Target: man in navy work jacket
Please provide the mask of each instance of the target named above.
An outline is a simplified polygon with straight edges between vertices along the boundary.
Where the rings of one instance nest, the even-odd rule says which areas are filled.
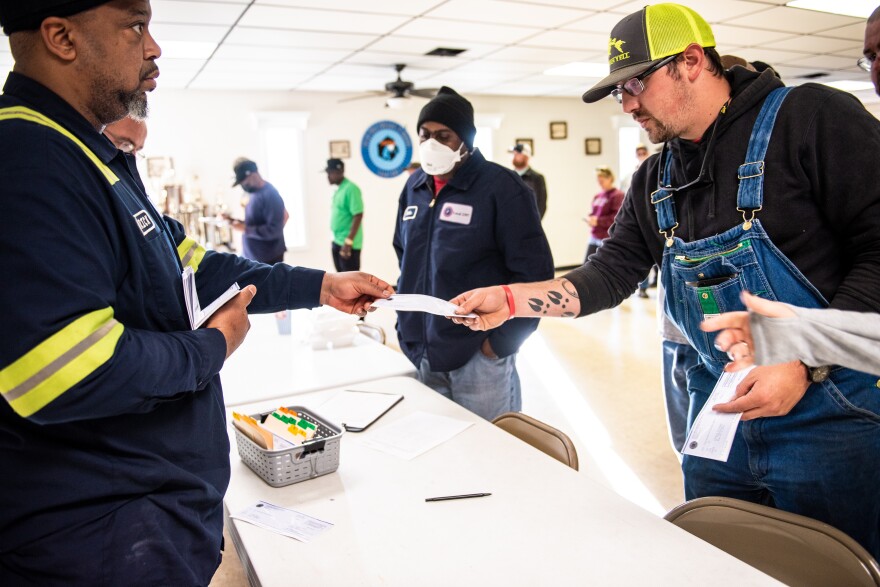
[[[0,97],[0,270],[5,282],[0,292],[0,440],[0,469],[5,473],[0,499],[0,585],[207,585],[219,563],[222,537],[222,500],[230,475],[229,448],[219,372],[225,360],[243,340],[248,328],[247,311],[266,312],[325,304],[362,315],[370,301],[391,290],[384,282],[361,273],[335,274],[283,265],[271,266],[206,250],[185,235],[180,224],[159,215],[147,198],[135,171],[135,162],[100,133],[105,125],[129,115],[146,116],[146,93],[156,87],[158,47],[147,29],[152,14],[148,0],[0,0],[0,21],[16,62]],[[192,267],[203,305],[237,281],[245,290],[221,309],[199,331],[190,328],[182,291],[181,271]]]
[[[421,166],[409,179],[401,195],[393,244],[399,259],[401,273],[398,286],[401,293],[427,294],[447,300],[464,289],[492,284],[552,278],[553,262],[532,192],[513,171],[487,161],[472,145],[475,137],[474,112],[470,102],[446,86],[421,111],[418,121]],[[423,313],[399,312],[397,326],[401,348],[417,368],[420,381],[488,420],[502,413],[521,410],[521,392],[514,358],[520,346],[538,324],[538,320],[515,320],[490,333],[471,332],[456,326],[445,318]]]

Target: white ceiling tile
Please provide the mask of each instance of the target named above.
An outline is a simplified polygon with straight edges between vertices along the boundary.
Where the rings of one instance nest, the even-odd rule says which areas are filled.
[[[736,53],[726,51],[721,54],[733,54],[742,57],[748,61],[759,60],[768,63],[773,66],[801,59],[808,56],[802,53],[775,50],[758,47],[739,48]]]
[[[360,78],[349,76],[342,76],[322,75],[297,85],[296,90],[326,91],[367,92],[380,90],[383,88],[377,88],[374,80],[367,78]]]
[[[346,58],[345,63],[379,65],[388,67],[389,71],[393,71],[393,65],[397,63],[403,63],[407,66],[406,73],[411,75],[414,70],[434,71],[448,69],[468,61],[461,58],[410,55],[404,56],[398,53],[379,51],[359,51]]]
[[[232,26],[247,7],[241,4],[214,3],[184,1],[151,0],[152,13],[151,28],[156,23],[178,23],[216,25],[223,25]]]
[[[226,59],[235,59],[259,61],[300,61],[310,63],[318,63],[331,64],[342,60],[352,53],[348,50],[306,49],[291,47],[265,47],[236,45],[225,43],[218,48],[214,56],[215,58]]]
[[[860,44],[864,44],[865,22],[859,22],[845,26],[826,30],[820,34],[824,37],[830,37],[848,40],[855,40]]]
[[[459,40],[453,41],[435,37],[410,37],[395,34],[383,37],[369,45],[368,50],[413,55],[424,55],[428,52],[440,47],[460,49],[466,49],[461,55],[462,58],[471,59],[483,56],[504,47],[500,44],[475,43],[469,40]]]
[[[540,31],[539,27],[511,26],[447,20],[431,18],[419,18],[408,23],[396,30],[395,34],[405,36],[432,38],[443,38],[452,41],[477,39],[481,42],[507,44],[514,43],[524,38],[531,36]]]
[[[809,53],[834,53],[855,50],[860,56],[863,44],[861,40],[849,39],[851,40],[837,39],[811,35],[807,36],[798,36],[786,40],[768,43],[764,45],[767,48],[802,52]]]
[[[428,13],[428,17],[473,22],[540,27],[556,27],[584,16],[586,7],[579,10],[549,6],[543,6],[538,9],[532,5],[523,4],[493,0],[449,0]]]
[[[551,31],[543,32],[524,41],[519,45],[533,47],[545,47],[594,52],[601,51],[607,46],[608,40],[607,34],[578,31],[553,30]]]
[[[764,11],[775,8],[771,5],[731,0],[720,1],[716,0],[687,0],[684,4],[695,11],[709,23],[719,23],[733,18]],[[626,14],[634,13],[644,7],[648,3],[644,0],[635,0],[614,7],[614,11]]]
[[[219,43],[229,31],[229,27],[220,26],[189,24],[164,24],[158,23],[154,25],[150,24],[150,32],[156,41],[161,45],[163,41],[179,41],[208,42]]]
[[[160,72],[160,81],[171,75],[185,73],[194,74],[205,65],[206,59],[186,59],[162,58],[157,62]]]
[[[595,10],[606,10],[620,4],[622,0],[590,0],[588,3],[583,0],[505,0],[506,2],[532,5],[537,4],[560,7],[565,7]]]
[[[255,5],[250,8],[240,21],[241,26],[318,31],[384,34],[394,29],[411,19],[405,16],[371,14],[366,12],[348,12],[328,10],[305,9]]]
[[[812,67],[795,67],[787,65],[777,65],[771,64],[776,71],[780,74],[783,80],[787,83],[795,83],[795,80],[801,79],[804,76],[822,71],[818,68]]]
[[[443,3],[443,0],[408,0],[404,1],[398,0],[371,0],[368,5],[361,0],[256,0],[255,5],[274,5],[305,8],[314,8],[338,11],[349,11],[362,12],[367,11],[374,14],[390,14],[414,16],[422,14]]]
[[[331,65],[324,63],[307,63],[299,61],[258,61],[252,60],[218,59],[214,58],[209,61],[203,71],[210,73],[243,73],[247,72],[257,74],[288,74],[315,75],[327,69]]]
[[[512,81],[523,78],[522,75],[513,74],[513,75],[501,72],[482,72],[451,70],[453,71],[442,72],[424,79],[424,83],[434,86],[447,85],[456,88],[463,83],[478,83],[482,81],[486,83],[500,83]]]
[[[756,14],[730,19],[726,24],[751,27],[762,29],[803,34],[820,32],[863,21],[857,18],[782,6],[773,8]]]
[[[830,55],[817,55],[815,56],[804,56],[798,59],[791,59],[784,62],[785,64],[794,66],[805,67],[814,67],[817,69],[826,69],[831,70],[852,68],[853,64],[853,60],[849,58]]]
[[[574,30],[598,33],[608,37],[613,27],[628,13],[602,12],[568,24],[561,28],[565,30]]]
[[[719,52],[726,53],[725,47],[742,46],[763,46],[771,42],[792,38],[793,34],[787,32],[750,29],[746,27],[721,25],[715,25],[712,27]]]
[[[195,89],[207,89],[252,90],[290,90],[310,76],[296,74],[285,74],[281,75],[264,73],[244,72],[231,75],[220,72],[202,72],[192,81],[189,87]]]
[[[538,83],[527,81],[520,81],[493,85],[485,89],[485,91],[502,95],[533,96],[542,96],[567,89],[568,85],[549,83]]]
[[[324,33],[306,31],[267,29],[237,26],[229,35],[225,43],[240,45],[292,47],[307,49],[313,48],[320,49],[353,50],[362,48],[378,37],[374,35]]]
[[[592,52],[573,50],[536,48],[520,46],[516,46],[503,49],[490,55],[487,59],[493,61],[525,61],[545,63],[552,63],[558,65],[565,64],[574,61],[588,61],[600,58],[605,52]]]

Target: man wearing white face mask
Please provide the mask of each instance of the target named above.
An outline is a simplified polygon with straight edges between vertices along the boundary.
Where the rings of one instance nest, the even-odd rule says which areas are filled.
[[[463,289],[499,282],[503,275],[515,282],[550,278],[553,274],[553,260],[541,223],[533,193],[515,172],[488,161],[473,146],[476,131],[472,104],[446,86],[422,110],[418,119],[420,170],[412,174],[401,194],[393,244],[400,263],[399,293],[427,294],[447,300]],[[521,393],[514,359],[520,346],[537,326],[538,320],[514,320],[489,333],[479,333],[459,328],[445,318],[422,313],[399,312],[397,330],[402,350],[418,369],[418,380],[488,420],[502,413],[521,410]]]

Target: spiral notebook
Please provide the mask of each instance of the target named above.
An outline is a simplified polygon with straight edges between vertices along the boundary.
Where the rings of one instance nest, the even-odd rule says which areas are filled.
[[[364,430],[386,413],[405,397],[401,394],[348,390],[339,392],[315,410],[324,418],[340,425],[348,432],[360,432]]]

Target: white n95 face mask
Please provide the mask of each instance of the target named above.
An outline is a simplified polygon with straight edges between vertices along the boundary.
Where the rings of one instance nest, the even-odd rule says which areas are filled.
[[[432,138],[419,144],[419,149],[421,166],[427,174],[432,176],[443,175],[450,172],[461,159],[461,149],[453,150]]]

